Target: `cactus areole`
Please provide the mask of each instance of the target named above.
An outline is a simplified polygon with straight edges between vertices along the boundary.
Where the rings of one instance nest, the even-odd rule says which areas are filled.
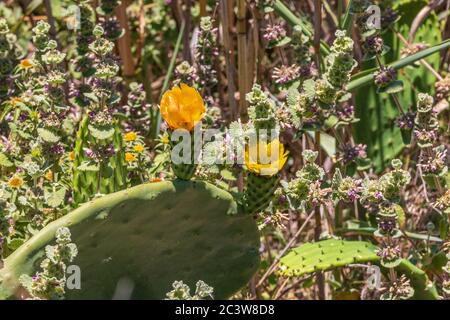
[[[174,281],[181,280],[192,288],[198,280],[203,280],[214,288],[214,299],[227,298],[243,287],[257,270],[260,262],[258,229],[252,216],[239,213],[235,202],[230,194],[206,182],[177,180],[146,184],[105,196],[84,205],[67,215],[49,224],[6,259],[4,268],[0,270],[0,299],[17,297],[20,286],[18,279],[21,274],[34,274],[45,253],[45,246],[52,243],[57,229],[64,226],[70,228],[73,241],[78,246],[79,254],[73,263],[81,269],[81,289],[66,290],[66,299],[111,299],[121,290],[120,283],[129,283],[130,292],[129,299],[163,299]]]

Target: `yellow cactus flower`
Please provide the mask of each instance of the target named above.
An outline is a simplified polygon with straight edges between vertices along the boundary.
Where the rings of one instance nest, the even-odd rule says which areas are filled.
[[[30,59],[25,59],[21,60],[21,61],[19,65],[20,68],[26,70],[32,68],[34,65],[31,61]]]
[[[192,131],[196,124],[204,117],[206,110],[203,99],[202,98],[197,90],[182,83],[181,84],[168,91],[165,92],[161,100],[160,107],[160,111],[162,116],[172,130],[181,129],[185,129],[189,131]]]
[[[250,146],[246,146],[244,158],[245,164],[248,170],[259,175],[272,176],[279,172],[283,167],[287,159],[288,153],[285,149],[283,144],[277,139],[275,139],[268,143],[261,141],[256,144],[251,144]],[[272,155],[272,150],[278,150],[278,155]]]
[[[138,144],[134,146],[133,150],[138,153],[142,153],[144,150],[144,146],[140,145],[142,144]]]
[[[132,153],[127,152],[126,154],[125,152],[125,161],[127,162],[131,162],[136,161],[136,156]]]
[[[13,176],[8,182],[8,185],[13,188],[20,188],[24,183],[23,179],[17,176]]]
[[[53,176],[54,178],[53,172],[52,170],[48,170],[46,174],[45,173],[45,178],[49,181],[53,181]]]
[[[125,141],[130,142],[135,141],[137,138],[137,134],[135,132],[131,131],[127,133],[124,136]]]

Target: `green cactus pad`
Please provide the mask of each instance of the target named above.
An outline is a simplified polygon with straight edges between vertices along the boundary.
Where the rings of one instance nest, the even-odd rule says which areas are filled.
[[[79,254],[73,263],[81,268],[81,290],[66,290],[66,299],[112,299],[120,280],[125,279],[135,284],[130,299],[163,299],[175,280],[181,280],[192,288],[199,279],[214,287],[214,297],[218,299],[227,298],[246,284],[259,266],[259,238],[257,226],[252,217],[238,213],[236,204],[230,194],[206,182],[177,180],[142,185],[94,200],[48,225],[6,259],[4,268],[0,270],[0,298],[11,298],[19,288],[18,278],[22,274],[34,274],[44,253],[45,246],[53,243],[56,230],[63,226],[70,227],[73,242],[78,246]]]
[[[375,251],[377,247],[369,242],[359,241],[347,241],[335,239],[330,239],[313,243],[307,243],[293,249],[279,261],[279,274],[285,276],[298,276],[319,271],[326,271],[345,266],[351,264],[371,262],[380,266],[380,257],[376,255]],[[411,284],[415,291],[413,298],[415,299],[432,300],[437,299],[438,295],[434,284],[430,282],[425,272],[415,266],[406,259],[401,259],[401,263],[394,269],[401,274],[405,274],[410,280]]]
[[[279,181],[279,175],[269,176],[260,176],[256,174],[249,172],[247,176],[245,195],[245,211],[250,214],[258,213],[266,208],[270,204]]]
[[[290,251],[287,255],[282,258],[280,262],[280,274],[287,276],[299,276],[317,271],[324,271],[333,269],[354,263],[362,263],[380,259],[375,252],[377,247],[368,242],[356,241],[347,241],[331,239],[314,243],[307,243]]]

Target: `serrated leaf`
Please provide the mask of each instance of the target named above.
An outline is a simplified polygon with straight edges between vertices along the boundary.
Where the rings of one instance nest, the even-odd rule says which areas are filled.
[[[14,165],[13,164],[5,154],[0,152],[0,166],[6,167],[10,167]]]
[[[24,243],[24,239],[14,239],[8,242],[8,248],[12,250],[16,250],[18,248]]]
[[[312,79],[307,79],[309,80],[305,80],[303,84],[303,89],[306,95],[310,98],[314,98],[315,94],[315,81]]]
[[[99,165],[91,162],[89,161],[83,161],[76,169],[76,170],[81,171],[90,171],[95,172],[99,171]]]
[[[95,126],[90,124],[89,126],[88,124],[88,128],[93,137],[97,138],[95,139],[103,140],[111,138],[114,134],[115,131],[113,126],[104,126],[106,127]]]
[[[296,105],[297,104],[297,100],[299,95],[299,93],[297,89],[290,89],[288,92],[286,99],[287,104],[292,107]]]
[[[56,208],[60,206],[63,202],[65,198],[66,190],[65,188],[61,188],[61,189],[46,194],[46,201],[47,205],[53,208]]]
[[[97,103],[99,102],[98,98],[95,94],[91,92],[86,92],[88,93],[84,93],[82,94],[90,100],[94,102],[98,102]]]
[[[232,172],[226,169],[224,169],[220,171],[220,175],[221,175],[223,179],[230,181],[236,181],[236,177],[234,176]]]
[[[39,137],[40,137],[46,142],[51,143],[55,143],[59,141],[60,139],[60,137],[56,134],[50,130],[45,128],[38,128],[37,130]]]

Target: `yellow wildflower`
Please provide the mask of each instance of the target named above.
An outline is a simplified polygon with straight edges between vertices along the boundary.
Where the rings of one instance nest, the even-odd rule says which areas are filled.
[[[134,141],[137,139],[137,134],[135,132],[131,131],[127,133],[124,136],[125,141],[129,142]]]
[[[53,176],[54,178],[53,172],[52,170],[48,170],[46,174],[45,173],[45,178],[49,181],[53,181]]]
[[[165,92],[161,100],[160,107],[161,115],[170,127],[172,129],[184,129],[191,131],[200,120],[204,117],[206,110],[203,100],[198,91],[194,88],[188,86],[188,85],[181,83],[181,84],[168,91]]]
[[[138,144],[134,146],[133,150],[138,153],[142,153],[144,151],[144,147],[140,144]]]
[[[26,70],[32,68],[34,65],[31,61],[30,59],[24,59],[20,62],[19,66],[21,69],[25,69]]]
[[[268,143],[260,141],[259,143],[250,145],[246,147],[244,161],[245,159],[245,164],[248,170],[259,175],[271,176],[279,172],[283,167],[287,159],[288,152],[284,150],[284,146],[277,138]],[[278,149],[278,154],[272,156],[272,147],[274,151]]]
[[[126,154],[125,152],[125,161],[127,162],[131,162],[136,161],[136,156],[132,153],[127,152]]]
[[[167,145],[168,144],[170,143],[170,140],[168,135],[166,134],[162,136],[161,141],[162,143]]]
[[[75,159],[75,153],[76,152],[73,151],[69,152],[68,157],[70,161],[74,161]]]
[[[8,182],[8,185],[13,188],[20,188],[23,184],[24,183],[23,179],[17,176],[13,176]]]

